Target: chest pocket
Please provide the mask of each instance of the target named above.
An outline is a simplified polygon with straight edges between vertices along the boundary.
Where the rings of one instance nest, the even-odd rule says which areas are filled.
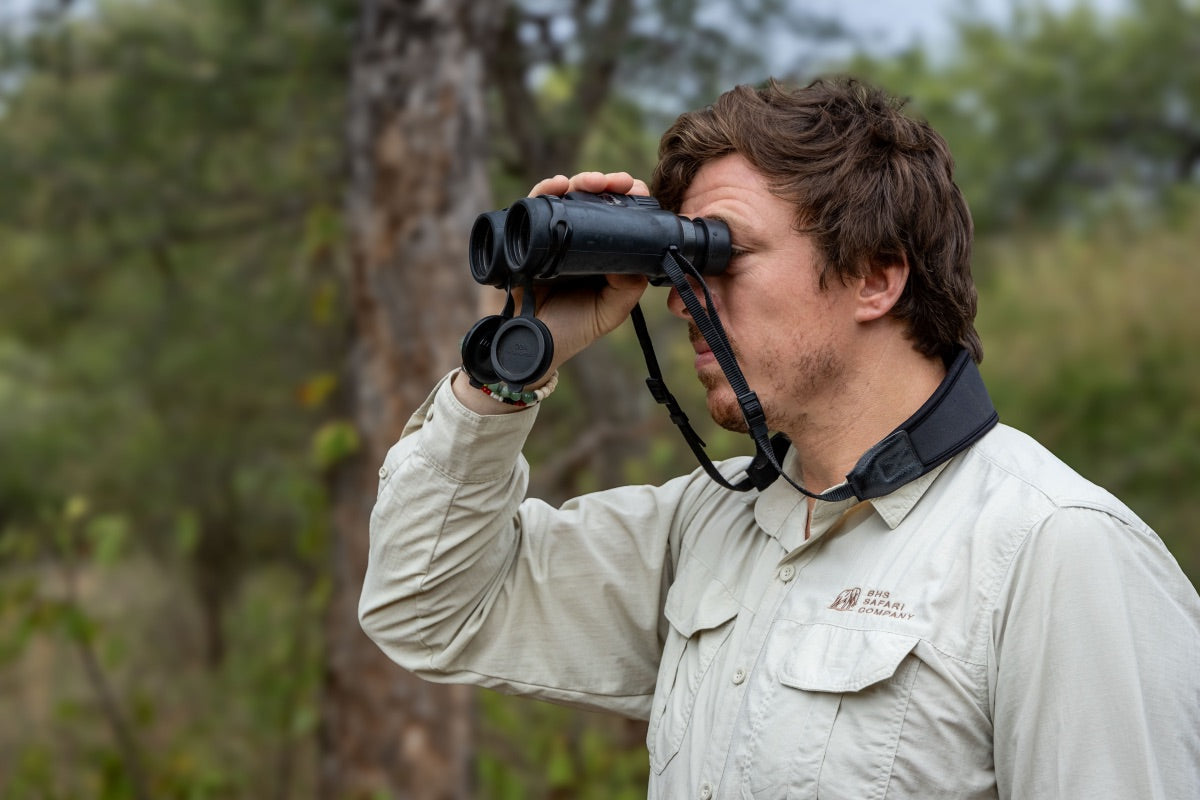
[[[780,621],[775,631],[776,658],[778,687],[770,699],[772,708],[766,713],[760,769],[752,771],[750,780],[767,779],[751,789],[755,797],[790,798],[841,797],[860,799],[884,797],[920,662],[913,654],[918,638],[881,630],[862,630]],[[791,743],[781,749],[779,742]]]
[[[681,574],[668,592],[664,609],[669,628],[659,669],[653,708],[648,728],[647,743],[652,768],[659,774],[677,753],[694,713],[697,698],[714,659],[730,635],[740,606],[736,598],[706,573],[699,575]]]

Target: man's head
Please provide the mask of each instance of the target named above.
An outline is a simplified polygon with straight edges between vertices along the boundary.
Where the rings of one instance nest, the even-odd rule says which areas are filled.
[[[811,237],[822,263],[821,284],[860,277],[871,264],[905,262],[909,267],[908,283],[891,313],[906,323],[916,349],[928,356],[945,356],[961,345],[978,361],[983,353],[974,325],[976,292],[970,270],[972,223],[966,204],[952,177],[953,162],[945,141],[927,123],[904,116],[900,103],[885,93],[854,80],[819,80],[802,89],[790,90],[773,81],[763,89],[740,86],[722,95],[709,107],[682,115],[663,136],[651,190],[665,208],[678,211],[688,187],[703,164],[737,153],[765,178],[772,192],[795,208],[794,228]]]

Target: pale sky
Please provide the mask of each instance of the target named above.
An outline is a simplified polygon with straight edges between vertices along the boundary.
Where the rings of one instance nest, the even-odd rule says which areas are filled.
[[[870,35],[880,42],[881,49],[894,49],[919,41],[926,45],[935,45],[950,34],[950,19],[954,13],[978,10],[985,18],[998,22],[1007,22],[1015,7],[1043,5],[1055,9],[1065,9],[1082,4],[1107,12],[1118,10],[1125,5],[1124,0],[1023,0],[798,0],[814,11],[829,13],[841,19],[853,29]]]

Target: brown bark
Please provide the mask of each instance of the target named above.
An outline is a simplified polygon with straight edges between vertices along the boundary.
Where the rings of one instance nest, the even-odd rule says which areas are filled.
[[[378,467],[406,420],[440,375],[458,362],[457,344],[475,318],[475,289],[466,266],[467,237],[475,215],[489,204],[484,131],[483,45],[493,39],[487,28],[498,15],[495,2],[456,0],[422,3],[400,0],[363,0],[352,75],[348,133],[350,178],[347,208],[351,249],[351,273],[348,280],[354,330],[347,382],[362,447],[334,476],[334,584],[326,630],[328,651],[322,713],[321,797],[461,798],[470,796],[472,690],[424,683],[389,662],[358,628],[356,608],[367,558],[369,514],[375,497]]]

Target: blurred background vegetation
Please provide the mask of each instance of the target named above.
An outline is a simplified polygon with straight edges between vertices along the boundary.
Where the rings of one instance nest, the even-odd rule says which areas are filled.
[[[0,793],[5,798],[209,798],[410,797],[401,790],[330,789],[317,774],[324,750],[321,695],[328,687],[332,483],[338,465],[365,447],[348,406],[345,361],[353,343],[346,221],[348,80],[365,0],[16,0],[0,9]],[[975,217],[985,375],[1003,420],[1033,434],[1083,474],[1115,492],[1158,531],[1195,585],[1200,578],[1200,355],[1200,279],[1200,4],[1192,0],[1131,0],[1118,4],[1013,2],[999,16],[973,4],[957,6],[941,37],[880,48],[877,37],[832,11],[767,0],[640,0],[564,4],[494,0],[499,26],[487,84],[489,196],[469,198],[479,212],[508,204],[540,176],[586,168],[650,174],[658,135],[671,118],[735,83],[848,71],[887,85],[948,137]],[[695,466],[675,432],[640,389],[643,368],[632,332],[622,328],[562,388],[530,443],[537,493],[553,500],[620,481],[659,481]],[[646,767],[641,725],[478,692],[470,717],[470,797],[643,797]],[[644,301],[673,390],[703,420],[687,343],[653,292]],[[700,425],[715,457],[749,452],[743,439]],[[444,265],[468,281],[465,259]]]

